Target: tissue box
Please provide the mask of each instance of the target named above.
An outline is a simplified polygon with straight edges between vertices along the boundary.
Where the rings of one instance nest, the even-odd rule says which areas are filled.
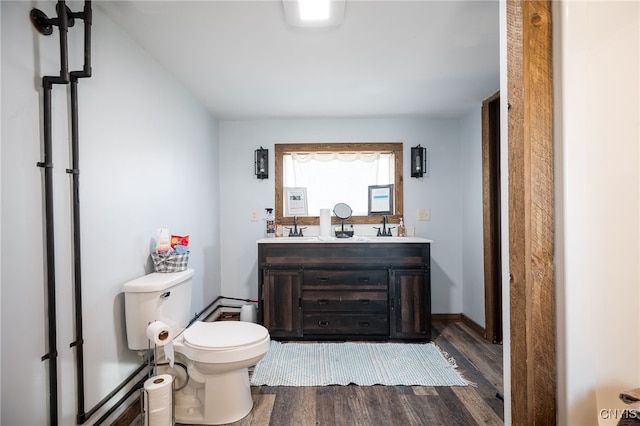
[[[154,267],[155,272],[167,273],[174,272],[186,271],[189,257],[189,252],[185,253],[171,253],[162,255],[155,253],[151,253],[151,257],[153,261]]]

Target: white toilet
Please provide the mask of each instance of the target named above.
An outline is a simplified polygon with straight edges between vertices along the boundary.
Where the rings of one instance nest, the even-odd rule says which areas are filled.
[[[187,365],[187,373],[180,367],[158,369],[158,374],[171,371],[177,378],[176,386],[180,387],[188,377],[187,385],[175,393],[175,419],[177,423],[214,425],[234,422],[246,416],[253,407],[247,368],[257,363],[269,351],[270,337],[267,329],[255,323],[234,321],[204,322],[197,321],[188,327],[191,301],[192,268],[182,272],[170,273],[152,273],[124,284],[126,325],[128,345],[131,350],[147,350],[150,343],[146,334],[147,326],[154,321],[161,321],[172,327],[174,337],[173,346],[177,363]]]

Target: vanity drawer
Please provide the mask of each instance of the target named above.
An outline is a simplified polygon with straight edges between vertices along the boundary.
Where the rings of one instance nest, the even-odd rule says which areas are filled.
[[[356,335],[388,335],[389,331],[388,318],[387,314],[367,314],[331,315],[319,313],[305,313],[303,320],[303,331],[304,335],[320,335],[324,334],[343,335],[353,334]]]
[[[388,278],[388,274],[386,270],[305,270],[303,274],[303,288],[308,289],[342,289],[354,288],[363,289],[376,289],[387,288]]]
[[[305,312],[311,311],[318,312],[376,312],[387,313],[388,301],[387,291],[315,291],[303,290],[303,308]]]

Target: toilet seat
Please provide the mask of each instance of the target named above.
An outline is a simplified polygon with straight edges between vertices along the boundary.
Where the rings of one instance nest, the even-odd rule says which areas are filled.
[[[214,351],[235,349],[261,342],[269,338],[268,330],[262,326],[254,323],[233,321],[205,322],[198,321],[193,324],[184,331],[183,336],[185,345],[197,350]]]

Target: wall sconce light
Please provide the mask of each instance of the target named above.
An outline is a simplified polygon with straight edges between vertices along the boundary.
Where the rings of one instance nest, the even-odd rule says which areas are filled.
[[[423,177],[424,174],[428,175],[427,164],[427,160],[426,149],[419,145],[411,148],[411,176],[416,178]]]
[[[255,168],[255,174],[258,179],[268,179],[268,150],[261,146],[260,149],[255,150],[254,156]]]

